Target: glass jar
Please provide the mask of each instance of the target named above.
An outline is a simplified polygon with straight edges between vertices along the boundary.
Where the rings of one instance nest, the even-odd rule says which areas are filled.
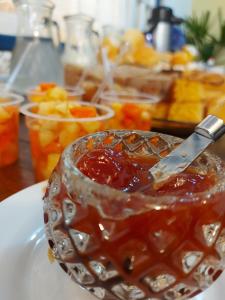
[[[28,0],[20,0],[16,2],[18,18],[18,28],[15,48],[12,55],[10,76],[7,83],[7,87],[19,93],[25,94],[25,91],[31,86],[37,85],[41,82],[54,82],[58,84],[63,84],[63,69],[59,49],[60,39],[58,26],[56,22],[52,20],[52,15],[54,7],[53,3],[50,1]],[[57,37],[56,45],[54,44],[53,27],[56,27]]]
[[[162,300],[189,299],[201,292],[213,283],[225,267],[225,209],[224,202],[225,190],[224,175],[225,167],[218,157],[206,152],[192,165],[198,174],[207,174],[213,171],[216,175],[215,180],[210,187],[206,186],[203,192],[192,193],[188,191],[183,195],[177,196],[168,192],[163,195],[151,196],[140,192],[128,193],[93,181],[81,173],[77,167],[77,163],[83,155],[94,149],[119,149],[132,156],[147,155],[159,159],[166,153],[174,149],[181,140],[175,137],[156,133],[137,131],[108,131],[86,136],[75,142],[65,150],[57,167],[51,176],[44,199],[44,218],[49,246],[60,265],[74,281],[91,292],[99,299],[125,300],[130,299],[153,299]]]
[[[98,63],[97,62],[98,38],[92,27],[93,25],[94,19],[90,17],[83,14],[79,14],[75,15],[67,16],[64,19],[66,24],[67,40],[66,39],[65,51],[63,55],[64,70],[65,84],[70,86],[74,86],[79,80],[84,70],[93,66]]]

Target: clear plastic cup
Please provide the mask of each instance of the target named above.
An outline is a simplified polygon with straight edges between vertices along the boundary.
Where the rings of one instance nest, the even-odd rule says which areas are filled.
[[[19,150],[18,144],[19,122],[19,107],[22,101],[24,100],[23,97],[15,94],[2,91],[0,94],[0,167],[4,167],[13,163],[18,159],[18,148]]]
[[[37,181],[45,180],[50,176],[59,159],[61,153],[68,144],[80,137],[93,133],[104,130],[108,128],[108,121],[113,117],[114,113],[110,108],[102,105],[86,103],[85,102],[73,101],[74,102],[54,103],[56,102],[38,103],[30,103],[22,106],[21,111],[26,117],[26,123],[29,130],[32,158],[35,174]],[[88,117],[93,111],[97,111],[97,115]],[[69,115],[65,118],[65,112]],[[69,112],[73,111],[73,115]]]
[[[121,91],[118,92],[111,90],[102,93],[100,97],[101,103],[110,107],[114,110],[115,114],[114,119],[113,117],[109,123],[109,129],[129,129],[146,130],[150,130],[152,126],[152,119],[155,108],[155,104],[159,101],[159,97],[137,92]]]
[[[82,96],[84,95],[84,91],[81,87],[76,87],[58,86],[54,84],[53,83],[51,88],[51,84],[46,84],[46,88],[45,89],[42,83],[43,88],[41,88],[41,83],[40,85],[36,87],[32,87],[27,90],[27,97],[30,102],[39,102],[60,101],[69,101],[82,100]]]

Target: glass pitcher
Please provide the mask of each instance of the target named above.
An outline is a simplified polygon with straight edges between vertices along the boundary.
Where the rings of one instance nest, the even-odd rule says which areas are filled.
[[[64,19],[66,24],[67,38],[64,55],[63,54],[64,71],[65,81],[66,85],[72,86],[76,85],[82,75],[84,70],[93,66],[97,63],[98,39],[97,33],[92,29],[93,25],[94,19],[86,15],[82,14],[75,14],[77,15],[66,16]]]
[[[59,34],[59,29],[57,23],[52,20],[52,13],[55,5],[50,1],[34,0],[21,0],[16,2],[18,17],[18,30],[15,48],[13,52],[11,64],[11,71],[9,79],[7,83],[8,88],[20,93],[24,94],[30,86],[34,86],[42,82],[54,82],[58,84],[63,84],[63,70],[59,50],[60,41]],[[53,40],[53,27],[56,27],[57,37],[56,46]]]

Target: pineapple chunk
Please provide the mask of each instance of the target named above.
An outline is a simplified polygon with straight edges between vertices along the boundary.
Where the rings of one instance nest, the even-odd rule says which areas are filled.
[[[45,115],[50,115],[54,113],[55,107],[55,103],[51,102],[41,102],[38,106],[38,114]]]
[[[46,168],[44,168],[43,173],[43,174],[45,178],[49,178],[52,172],[56,166],[60,158],[60,154],[56,153],[53,153],[48,155]]]
[[[9,119],[10,119],[11,116],[8,111],[7,111],[2,107],[0,105],[0,122],[3,122]]]
[[[64,89],[60,87],[55,87],[47,91],[46,96],[47,99],[52,100],[59,100],[64,101],[68,99],[68,94],[65,89]]]
[[[56,131],[58,128],[58,123],[57,121],[49,120],[40,120],[39,122],[41,129],[39,130],[47,130]]]
[[[96,121],[92,122],[85,122],[81,123],[81,125],[87,133],[94,133],[100,130],[101,126],[101,122],[99,121]]]
[[[67,124],[63,127],[66,128],[62,130],[59,135],[59,141],[63,148],[64,146],[64,148],[68,145],[79,136],[80,128],[78,124],[76,123],[70,123],[72,124]]]
[[[50,130],[40,130],[39,135],[39,139],[41,147],[45,147],[50,144],[50,143],[54,141],[55,137],[55,133]]]
[[[56,104],[55,109],[56,112],[62,114],[63,116],[67,116],[69,113],[69,107],[67,103],[65,102],[61,103]]]

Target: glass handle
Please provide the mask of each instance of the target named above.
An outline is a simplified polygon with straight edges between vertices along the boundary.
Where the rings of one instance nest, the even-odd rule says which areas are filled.
[[[44,18],[44,23],[47,27],[48,25],[49,30],[51,33],[52,40],[56,47],[60,50],[61,40],[60,30],[59,26],[57,22],[52,20],[48,18]],[[56,29],[56,42],[54,43],[53,35],[54,37],[53,31],[53,27],[57,28]]]
[[[93,30],[92,33],[92,39],[95,51],[96,51],[96,53],[98,52],[100,45],[100,38],[98,32],[97,32]]]
[[[52,25],[52,27],[55,27],[56,31],[56,47],[60,48],[61,41],[61,37],[59,24],[55,21],[51,21]]]

